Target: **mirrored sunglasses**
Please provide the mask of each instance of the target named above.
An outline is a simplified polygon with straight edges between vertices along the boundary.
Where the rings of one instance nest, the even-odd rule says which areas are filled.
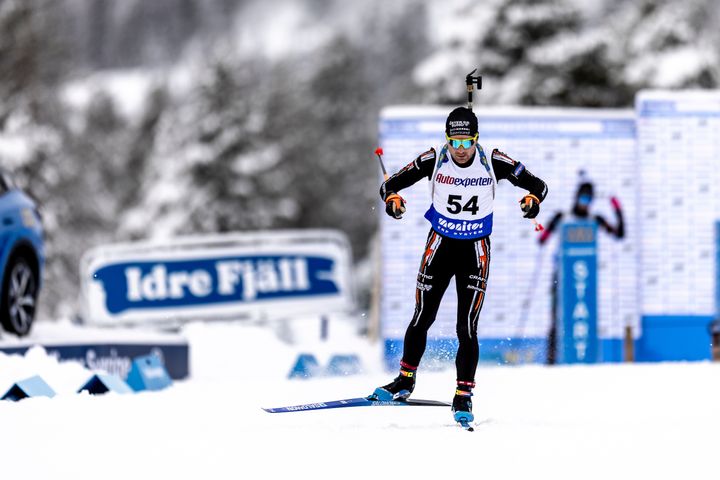
[[[451,147],[455,149],[462,147],[465,149],[471,148],[479,136],[476,134],[473,138],[467,139],[463,139],[453,138],[446,135],[446,138]]]

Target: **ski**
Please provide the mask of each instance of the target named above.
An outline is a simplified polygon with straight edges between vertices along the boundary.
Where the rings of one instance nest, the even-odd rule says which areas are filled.
[[[386,401],[372,400],[365,397],[359,397],[340,400],[312,403],[299,405],[269,408],[263,408],[263,410],[269,413],[280,413],[304,411],[341,408],[350,407],[373,406],[434,406],[451,407],[449,403],[439,401],[419,399],[395,400]]]

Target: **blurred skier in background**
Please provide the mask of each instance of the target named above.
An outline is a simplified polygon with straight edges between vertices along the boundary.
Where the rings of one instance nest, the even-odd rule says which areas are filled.
[[[609,199],[616,217],[616,225],[611,225],[603,216],[596,214],[591,216],[590,208],[594,198],[594,185],[586,176],[584,171],[579,171],[580,181],[577,189],[573,206],[569,216],[573,220],[591,220],[595,222],[608,233],[618,239],[624,238],[624,223],[621,205],[618,199],[614,196]],[[553,280],[551,287],[551,325],[548,333],[547,364],[555,364],[557,359],[557,320],[558,282],[558,260],[557,255],[554,263]],[[560,226],[565,214],[561,211],[557,211],[538,239],[539,244],[544,246],[556,228]]]
[[[493,204],[497,182],[504,179],[530,192],[519,201],[524,218],[534,219],[538,215],[540,203],[545,199],[548,190],[545,182],[531,174],[524,165],[496,149],[492,151],[489,160],[478,142],[478,119],[471,109],[459,106],[446,119],[446,142],[438,151],[433,148],[423,153],[383,183],[379,193],[386,205],[387,214],[399,220],[405,211],[405,202],[398,192],[423,179],[431,180],[432,202],[425,216],[431,225],[417,278],[414,314],[406,331],[399,374],[392,382],[377,388],[369,398],[381,401],[407,399],[415,389],[416,373],[426,347],[428,331],[435,319],[442,298],[451,280],[455,276],[458,304],[456,327],[459,345],[456,357],[457,383],[452,405],[456,422],[473,421],[471,398],[479,356],[477,324],[486,293],[490,259],[490,236],[493,224]]]

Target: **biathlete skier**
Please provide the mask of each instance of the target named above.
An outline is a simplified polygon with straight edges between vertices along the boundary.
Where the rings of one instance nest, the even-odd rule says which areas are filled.
[[[398,192],[427,177],[432,183],[432,203],[425,215],[431,225],[417,278],[414,314],[405,334],[399,374],[392,382],[376,389],[369,398],[383,401],[409,398],[415,387],[416,373],[426,347],[428,331],[435,320],[440,303],[451,279],[455,277],[458,301],[456,328],[459,346],[456,357],[457,385],[452,405],[455,421],[473,421],[471,398],[479,356],[477,324],[486,293],[490,259],[490,236],[493,224],[493,204],[497,182],[504,179],[530,192],[519,201],[524,218],[534,219],[538,214],[540,203],[545,199],[548,190],[545,182],[529,172],[522,163],[495,149],[489,157],[478,143],[478,120],[470,108],[458,107],[447,116],[445,133],[447,142],[438,152],[433,148],[422,154],[384,182],[380,190],[387,214],[399,220],[405,211],[405,202]]]

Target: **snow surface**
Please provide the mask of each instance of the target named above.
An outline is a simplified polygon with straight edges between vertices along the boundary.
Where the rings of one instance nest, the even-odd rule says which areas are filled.
[[[261,407],[290,405],[361,396],[393,376],[381,370],[380,347],[352,335],[352,328],[335,328],[329,342],[317,341],[315,325],[309,325],[293,347],[281,341],[273,329],[239,324],[191,324],[183,330],[191,345],[191,378],[160,392],[96,396],[72,393],[91,373],[75,363],[58,362],[36,347],[23,356],[0,354],[0,389],[37,372],[59,393],[54,399],[36,398],[16,402],[0,402],[0,470],[3,478],[259,478],[379,478],[396,477],[420,479],[470,475],[474,478],[622,479],[635,478],[711,478],[716,466],[714,441],[720,428],[720,365],[707,363],[637,364],[555,367],[534,366],[508,367],[479,366],[475,401],[476,431],[470,434],[455,426],[448,408],[363,407],[311,412],[268,414]],[[314,352],[322,364],[332,353],[357,353],[367,371],[361,375],[289,381],[285,378],[298,352]],[[454,387],[454,371],[420,371],[415,397],[450,400]]]

